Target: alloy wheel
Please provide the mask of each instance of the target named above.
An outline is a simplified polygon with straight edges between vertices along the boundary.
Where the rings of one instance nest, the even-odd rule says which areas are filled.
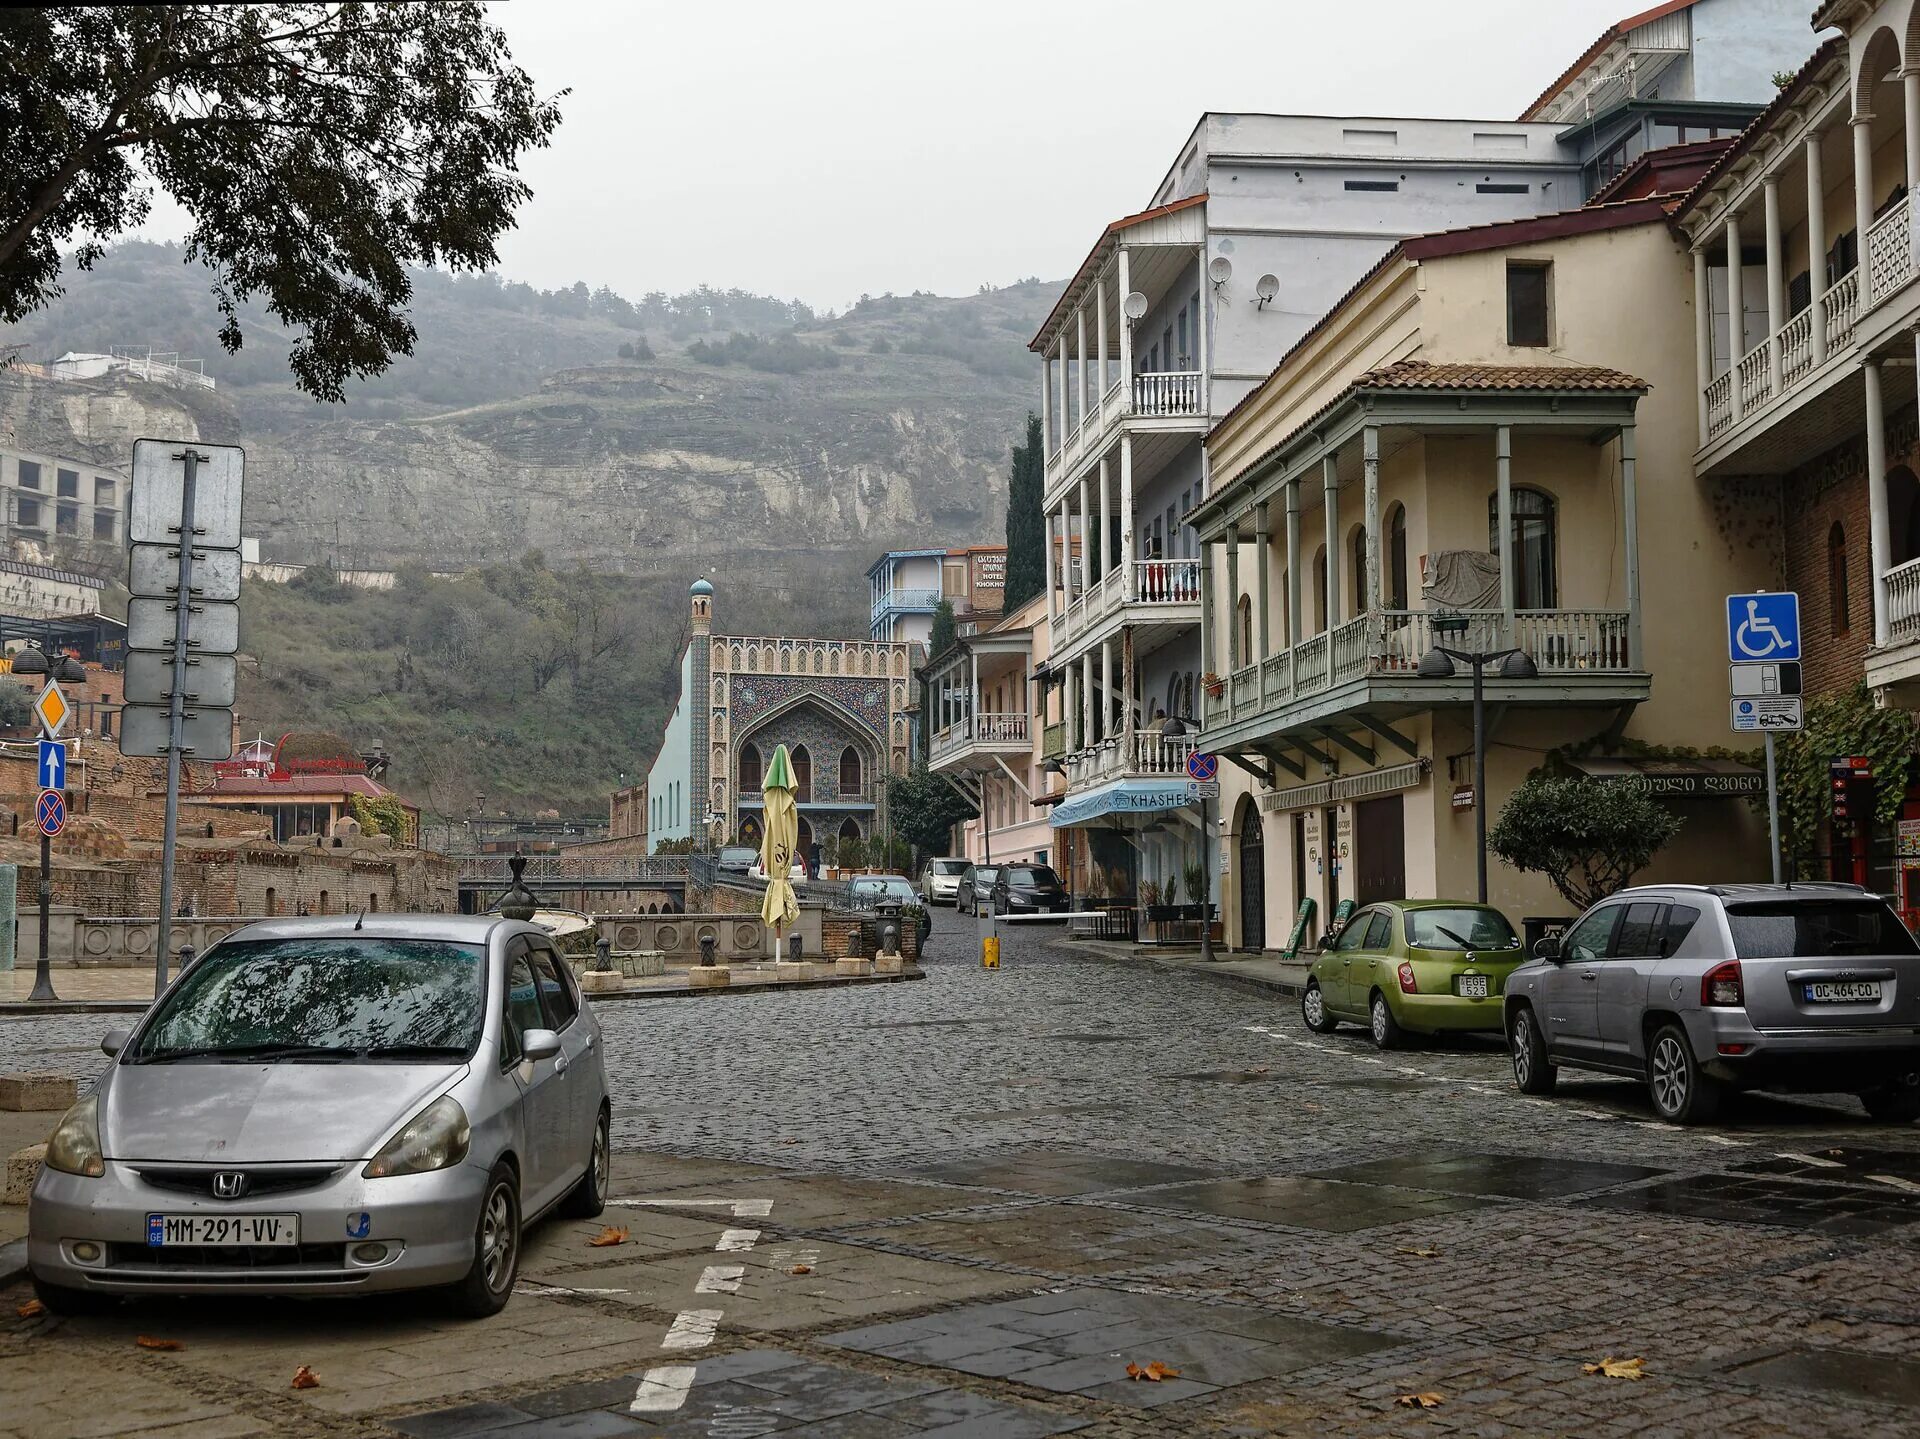
[[[511,1279],[514,1267],[513,1260],[518,1238],[512,1197],[505,1183],[496,1185],[489,1194],[484,1213],[481,1237],[484,1275],[488,1288],[495,1293],[500,1292]]]
[[[1309,987],[1302,1000],[1307,1022],[1310,1027],[1316,1027],[1323,1023],[1325,1018],[1324,996],[1317,986]]]
[[[1687,1101],[1690,1078],[1688,1063],[1679,1041],[1673,1034],[1664,1034],[1655,1044],[1652,1061],[1652,1089],[1655,1102],[1663,1114],[1672,1115],[1681,1112]]]
[[[604,1200],[609,1186],[610,1162],[609,1123],[604,1113],[596,1124],[593,1142],[592,1165],[595,1199]]]
[[[1376,995],[1372,1005],[1370,1014],[1372,1034],[1377,1045],[1385,1046],[1388,1031],[1387,1026],[1389,1016],[1385,999]]]
[[[1532,1020],[1528,1012],[1522,1008],[1515,1018],[1510,1044],[1511,1058],[1517,1084],[1524,1089],[1531,1079],[1532,1066],[1531,1035]]]

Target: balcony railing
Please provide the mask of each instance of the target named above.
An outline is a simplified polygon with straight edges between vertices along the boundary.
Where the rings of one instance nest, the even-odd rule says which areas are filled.
[[[1913,560],[1900,565],[1887,572],[1886,579],[1890,637],[1903,641],[1920,639],[1920,560]]]
[[[1728,371],[1718,376],[1708,384],[1705,391],[1707,404],[1708,432],[1710,437],[1718,434],[1732,422],[1732,372]]]
[[[1069,788],[1097,783],[1118,777],[1139,776],[1165,778],[1186,776],[1188,760],[1196,746],[1191,736],[1170,738],[1139,731],[1133,736],[1130,748],[1125,736],[1116,736],[1068,755],[1064,762]]]
[[[1866,250],[1870,303],[1876,305],[1914,277],[1913,239],[1909,219],[1909,197],[1904,197],[1873,223],[1868,232]]]
[[[1850,339],[1858,320],[1860,305],[1860,271],[1856,268],[1840,278],[1825,294],[1822,304],[1827,323],[1827,332],[1830,351]]]
[[[937,588],[894,588],[882,592],[872,600],[872,618],[876,620],[887,614],[917,610],[931,610],[937,607],[941,597],[941,591]]]
[[[1735,373],[1741,407],[1750,413],[1771,397],[1771,341],[1769,340],[1749,351],[1741,360]]]
[[[1197,371],[1179,371],[1135,374],[1133,385],[1133,414],[1146,417],[1177,417],[1198,416],[1202,414],[1202,374]]]
[[[1791,386],[1811,367],[1813,359],[1812,340],[1812,308],[1807,308],[1792,319],[1778,332],[1774,342],[1780,354],[1783,386]]]
[[[1023,712],[981,712],[965,718],[934,734],[930,748],[933,757],[940,758],[980,745],[1021,747],[1030,743],[1029,716]]]
[[[1046,726],[1043,730],[1041,758],[1046,759],[1057,759],[1065,755],[1067,739],[1067,724],[1063,721]]]
[[[1141,560],[1135,562],[1135,581],[1137,602],[1153,604],[1180,603],[1197,603],[1199,596],[1199,564],[1197,560],[1176,559],[1172,560]]]

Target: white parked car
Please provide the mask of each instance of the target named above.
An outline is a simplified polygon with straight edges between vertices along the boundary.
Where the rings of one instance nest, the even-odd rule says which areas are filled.
[[[930,860],[922,873],[920,890],[923,900],[929,905],[937,903],[956,904],[960,881],[969,864],[966,858],[941,857]]]
[[[790,882],[796,883],[805,881],[808,877],[805,865],[797,859],[790,866],[788,876]],[[763,858],[756,858],[747,873],[748,877],[765,881],[768,877]]]

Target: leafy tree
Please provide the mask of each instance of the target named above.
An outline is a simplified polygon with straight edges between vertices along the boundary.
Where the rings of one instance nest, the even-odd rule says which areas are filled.
[[[10,730],[20,728],[35,723],[31,699],[26,689],[17,683],[0,683],[0,729]]]
[[[957,643],[957,625],[951,601],[943,598],[938,603],[933,613],[928,647],[930,656],[940,656]]]
[[[1832,815],[1831,761],[1837,757],[1862,756],[1870,760],[1874,777],[1875,821],[1889,828],[1899,820],[1907,788],[1920,770],[1915,752],[1916,730],[1913,714],[1894,708],[1876,709],[1864,682],[1849,690],[1825,695],[1806,704],[1804,732],[1778,736],[1776,760],[1783,845],[1798,874],[1810,874],[1815,857],[1825,848],[1824,836]],[[1755,806],[1764,814],[1765,796],[1756,798]]]
[[[629,342],[623,342],[618,347],[617,352],[618,358],[630,360],[634,358],[634,346]]]
[[[704,844],[691,837],[663,840],[656,843],[654,855],[687,855],[704,851]]]
[[[894,833],[922,851],[937,854],[946,852],[953,825],[977,815],[978,810],[942,778],[920,763],[906,775],[890,775],[885,782],[886,802]]]
[[[304,330],[287,355],[297,386],[319,399],[340,400],[348,377],[379,374],[414,345],[409,265],[481,270],[497,261],[495,243],[530,190],[515,169],[522,151],[546,144],[560,117],[555,104],[539,98],[479,2],[422,5],[383,0],[347,5],[285,1],[259,5],[57,6],[12,10],[0,28],[0,132],[7,135],[8,184],[0,188],[0,322],[16,322],[60,294],[61,246],[82,235],[73,258],[88,269],[108,239],[142,223],[151,207],[143,176],[151,176],[193,219],[186,254],[212,268],[224,348],[241,349],[240,306],[258,292],[276,318]]]
[[[1624,887],[1680,829],[1680,820],[1640,790],[1584,778],[1557,778],[1535,774],[1517,787],[1488,836],[1489,851],[1517,871],[1544,873],[1561,896],[1576,909],[1584,909]]]
[[[1006,519],[1006,557],[1004,606],[1008,613],[1041,593],[1045,583],[1046,530],[1043,515],[1043,491],[1044,487],[1042,426],[1039,417],[1030,411],[1027,417],[1025,444],[1013,446]]]
[[[362,833],[368,835],[385,833],[398,842],[404,842],[408,837],[408,814],[393,795],[382,795],[371,799],[356,795],[348,797],[349,816],[359,823]]]

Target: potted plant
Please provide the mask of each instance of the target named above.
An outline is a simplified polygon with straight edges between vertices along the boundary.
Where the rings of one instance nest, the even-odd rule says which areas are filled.
[[[1224,692],[1224,682],[1221,676],[1209,670],[1203,677],[1203,683],[1207,697],[1215,699],[1220,698]]]
[[[1205,866],[1199,861],[1192,861],[1184,867],[1184,876],[1186,888],[1191,900],[1187,908],[1188,917],[1203,922],[1210,919],[1210,906],[1207,902],[1207,889]]]

